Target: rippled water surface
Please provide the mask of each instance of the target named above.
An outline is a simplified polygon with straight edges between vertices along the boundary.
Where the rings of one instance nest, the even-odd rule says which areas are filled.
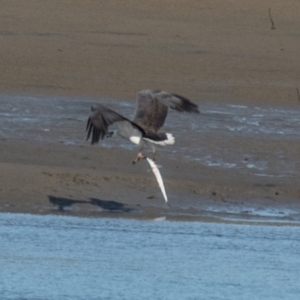
[[[202,114],[196,115],[170,111],[164,130],[173,133],[176,139],[175,146],[160,149],[160,153],[175,159],[179,156],[205,165],[239,169],[243,172],[254,174],[258,176],[285,177],[300,173],[300,164],[298,160],[298,150],[300,146],[300,106],[249,106],[241,105],[219,104],[207,102],[198,102]],[[0,98],[0,138],[4,139],[9,138],[18,139],[41,140],[48,142],[57,142],[80,145],[85,144],[85,125],[92,104],[102,103],[130,118],[134,115],[135,101],[126,102],[103,98],[99,99],[89,99],[54,97],[4,96],[3,94]],[[127,141],[119,139],[107,139],[101,142],[101,147],[122,147],[132,149],[136,146]]]
[[[0,218],[0,294],[2,300],[15,299],[44,299],[83,299],[225,299],[280,299],[299,300],[300,288],[299,282],[300,274],[300,240],[299,227],[256,226],[184,222],[124,220],[118,219],[100,219],[59,216],[44,216],[1,213]]]

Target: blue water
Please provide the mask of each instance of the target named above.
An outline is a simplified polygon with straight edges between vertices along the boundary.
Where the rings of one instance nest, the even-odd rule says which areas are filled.
[[[50,299],[164,299],[252,299],[299,299],[300,291],[300,238],[299,227],[285,226],[270,226],[158,221],[144,221],[117,219],[100,219],[59,216],[46,216],[15,214],[0,214],[0,299],[25,299],[31,300]]]

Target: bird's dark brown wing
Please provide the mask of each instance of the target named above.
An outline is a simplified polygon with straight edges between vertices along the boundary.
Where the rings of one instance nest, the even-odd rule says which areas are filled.
[[[120,121],[127,121],[131,122],[126,118],[114,111],[102,105],[97,105],[99,106],[92,106],[91,111],[91,113],[88,119],[86,128],[87,134],[87,141],[90,137],[92,133],[92,137],[91,144],[93,144],[100,142],[98,141],[104,139],[108,131],[108,127],[114,123]]]
[[[147,93],[143,91],[139,91],[137,95],[136,109],[133,121],[139,125],[147,132],[157,132],[163,125],[167,116],[168,107],[154,99],[151,93]]]
[[[152,97],[158,101],[159,102],[167,106],[168,107],[180,112],[199,113],[198,105],[195,104],[186,98],[182,96],[176,94],[172,94],[165,91],[155,90],[157,91],[152,91]]]
[[[157,132],[164,124],[167,114],[169,107],[177,111],[182,112],[199,113],[198,106],[189,100],[181,96],[176,94],[172,94],[164,91],[156,90],[155,91],[149,90],[142,90],[137,93],[137,98],[136,109],[133,121],[143,128],[146,132],[151,131]]]

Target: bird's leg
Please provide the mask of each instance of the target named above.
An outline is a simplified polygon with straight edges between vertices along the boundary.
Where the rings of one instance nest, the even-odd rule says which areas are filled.
[[[143,141],[141,139],[139,146],[139,151],[135,159],[132,163],[134,164],[136,163],[141,159],[143,159],[147,157],[143,155],[142,152],[142,151],[144,147]]]
[[[156,148],[154,144],[151,144],[152,152],[152,159],[155,163],[156,161]]]
[[[144,159],[147,157],[143,155],[141,151],[139,151],[136,157],[136,159],[132,162],[133,164],[137,163],[140,159]]]
[[[154,150],[152,154],[152,159],[155,163],[156,161],[156,150]]]

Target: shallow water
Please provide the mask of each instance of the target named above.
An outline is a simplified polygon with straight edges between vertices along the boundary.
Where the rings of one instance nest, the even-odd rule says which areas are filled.
[[[174,146],[159,149],[159,154],[173,159],[182,158],[210,166],[219,166],[225,168],[235,168],[243,172],[259,176],[278,177],[286,177],[300,174],[300,164],[298,160],[300,141],[300,106],[253,106],[222,104],[207,102],[200,102],[199,106],[201,111],[201,115],[181,114],[170,110],[164,130],[168,131],[174,134],[176,141]],[[101,102],[129,118],[133,116],[135,105],[135,101],[127,102],[104,98],[98,99],[89,99],[58,97],[38,97],[2,95],[0,99],[0,139],[9,139],[41,140],[48,142],[57,142],[80,145],[87,144],[85,140],[85,128],[91,105]],[[120,147],[132,149],[136,146],[125,140],[118,139],[107,139],[101,142],[101,147]]]
[[[298,227],[255,226],[184,222],[124,220],[120,219],[100,219],[59,216],[45,216],[1,213],[0,218],[0,294],[2,300],[69,299],[192,299],[252,299],[299,299],[300,289],[299,283],[300,271],[300,236]]]

